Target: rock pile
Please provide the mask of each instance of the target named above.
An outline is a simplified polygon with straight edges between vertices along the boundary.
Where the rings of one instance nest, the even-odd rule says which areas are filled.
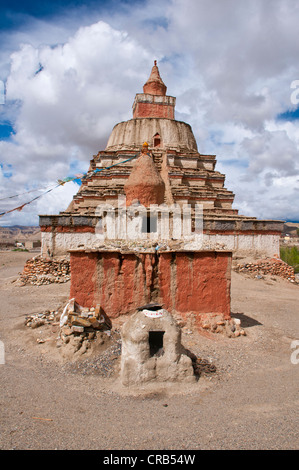
[[[182,329],[183,333],[188,335],[193,334],[193,331],[196,330],[205,331],[209,333],[221,334],[230,338],[234,338],[242,336],[247,336],[246,331],[242,328],[241,324],[241,320],[237,318],[231,318],[227,319],[222,316],[224,315],[210,314],[202,314],[198,320],[193,312],[188,312],[185,319],[180,318],[178,315],[174,315],[175,318],[178,324]]]
[[[42,285],[54,283],[64,283],[70,280],[70,264],[68,260],[64,258],[62,259],[55,259],[45,258],[38,256],[28,260],[25,264],[23,271],[20,275],[20,280],[23,284]]]
[[[51,311],[47,310],[47,311],[40,313],[33,314],[27,315],[25,317],[25,326],[30,327],[34,329],[38,328],[44,325],[59,325],[59,317],[60,315],[58,311]]]
[[[194,358],[196,359],[192,361],[193,365],[194,373],[196,376],[199,376],[203,374],[207,375],[208,374],[215,373],[216,371],[216,366],[208,361],[208,360],[200,358]]]
[[[73,298],[65,306],[61,306],[57,310],[53,311],[48,310],[44,312],[31,314],[25,316],[25,326],[33,329],[37,329],[43,327],[44,333],[36,339],[38,343],[43,343],[49,339],[42,339],[45,333],[49,335],[49,326],[51,333],[59,333],[55,340],[58,348],[67,345],[70,357],[78,351],[80,351],[80,355],[85,353],[91,346],[91,344],[96,342],[99,346],[105,343],[109,340],[111,335],[112,323],[100,306],[89,308],[84,308],[77,304]]]
[[[236,272],[253,274],[257,277],[260,276],[269,275],[278,276],[286,279],[294,283],[296,279],[295,277],[294,268],[286,263],[280,259],[276,258],[270,258],[272,259],[260,260],[255,263],[249,262],[251,263],[238,264],[233,268]]]
[[[215,316],[216,317],[207,318],[202,320],[202,325],[201,325],[204,330],[208,330],[213,333],[220,333],[230,338],[233,338],[241,336],[246,336],[246,332],[241,326],[241,322],[238,318],[225,319]]]
[[[96,305],[96,307],[86,308],[81,306],[72,298],[65,307],[60,318],[60,332],[57,345],[58,347],[65,346],[71,355],[78,353],[80,355],[85,354],[87,350],[91,348],[93,342],[99,345],[105,344],[105,337],[110,336],[111,334],[112,324],[109,318],[100,306],[101,305]]]
[[[106,331],[111,329],[112,325],[111,321],[99,304],[95,307],[87,308],[79,305],[73,297],[66,305],[60,318],[60,324],[62,335],[67,336],[74,333],[77,334],[91,333],[97,330]]]

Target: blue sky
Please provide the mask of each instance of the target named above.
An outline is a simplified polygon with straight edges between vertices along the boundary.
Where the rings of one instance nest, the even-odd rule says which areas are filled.
[[[110,11],[126,8],[131,4],[141,4],[144,0],[88,0],[84,1],[78,0],[58,0],[44,1],[28,0],[24,1],[20,0],[1,0],[0,9],[1,16],[0,19],[0,26],[2,31],[19,28],[27,25],[29,18],[38,18],[46,20],[60,16],[64,16],[68,14],[70,10],[78,12],[80,14],[91,10],[97,13],[100,13],[107,9]]]
[[[246,3],[235,0],[205,0],[65,1],[39,2],[32,0],[24,2],[4,0],[0,5],[0,79],[6,96],[0,96],[0,212],[22,204],[24,196],[5,202],[5,196],[55,184],[58,179],[87,171],[91,157],[105,147],[111,130],[118,121],[131,119],[133,98],[141,89],[156,58],[169,94],[177,98],[176,119],[188,122],[192,127],[200,153],[217,154],[217,170],[226,174],[226,187],[236,194],[234,207],[242,214],[267,219],[299,220],[298,188],[299,176],[299,116],[298,105],[290,100],[294,90],[290,84],[299,79],[298,44],[299,4],[294,0],[252,0]],[[69,183],[24,208],[0,218],[0,225],[37,225],[40,213],[56,213],[66,208],[78,188],[77,183]]]
[[[290,122],[299,120],[299,108],[298,108],[294,110],[288,110],[278,115],[277,118],[279,120],[283,120],[288,121]]]
[[[8,122],[2,121],[0,128],[0,139],[2,140],[6,140],[10,139],[11,135],[15,133],[14,132],[13,126],[11,122]]]

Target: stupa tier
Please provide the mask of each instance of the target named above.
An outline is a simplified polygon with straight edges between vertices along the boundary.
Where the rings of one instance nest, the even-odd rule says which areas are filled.
[[[181,207],[190,206],[193,218],[196,205],[202,206],[204,247],[230,250],[235,253],[273,256],[279,254],[279,240],[283,225],[283,221],[264,220],[243,216],[233,207],[234,193],[225,187],[225,175],[216,170],[216,155],[202,155],[198,150],[197,143],[190,125],[175,119],[175,98],[166,94],[167,90],[155,61],[149,78],[143,87],[143,93],[136,94],[132,109],[133,118],[115,125],[108,140],[105,150],[100,151],[91,159],[87,175],[83,180],[78,192],[65,210],[57,215],[40,215],[40,222],[42,237],[42,254],[59,255],[79,247],[86,249],[95,249],[99,244],[95,233],[101,206],[119,207],[119,197],[126,197],[126,185],[146,143],[148,156],[151,160],[150,166],[144,168],[144,178],[140,177],[140,186],[150,179],[150,173],[155,166],[156,176],[164,185],[163,192],[158,201],[169,206],[177,205]]]

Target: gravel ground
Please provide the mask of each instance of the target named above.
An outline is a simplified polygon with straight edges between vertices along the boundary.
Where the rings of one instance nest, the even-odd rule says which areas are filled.
[[[32,330],[23,325],[26,315],[59,308],[68,300],[69,283],[38,286],[20,286],[15,281],[25,262],[33,254],[17,252],[0,252],[0,289],[1,293],[0,338],[5,349],[5,363],[0,365],[1,388],[0,393],[0,449],[5,450],[93,450],[185,450],[298,449],[299,398],[298,393],[299,364],[291,363],[292,341],[299,340],[299,315],[298,310],[299,286],[277,278],[256,279],[243,274],[232,273],[232,315],[240,319],[247,336],[228,338],[219,334],[200,334],[191,328],[183,329],[182,344],[198,358],[202,367],[195,384],[154,384],[131,388],[123,388],[119,380],[119,368],[121,348],[120,335],[121,319],[113,322],[113,332],[100,346],[77,358],[64,355],[62,349],[57,347],[57,326],[50,325]],[[42,337],[44,342],[37,342]]]

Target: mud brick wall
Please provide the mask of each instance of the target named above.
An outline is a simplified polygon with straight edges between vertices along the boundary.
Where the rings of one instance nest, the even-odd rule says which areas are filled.
[[[225,317],[230,317],[230,298],[231,276],[231,252],[178,252],[176,253],[165,253],[160,257],[159,270],[159,281],[161,298],[165,304],[165,308],[171,311],[174,310],[182,314],[189,312],[221,314]]]
[[[98,252],[86,253],[82,251],[75,251],[70,254],[71,278],[70,298],[75,298],[77,303],[85,307],[92,307],[99,303],[109,317],[114,318],[124,314],[133,313],[138,307],[151,302],[161,302],[170,312],[184,314],[189,313],[219,315],[229,318],[230,312],[231,252],[176,252],[142,253]]]
[[[133,114],[133,118],[141,118],[145,117],[159,118],[174,119],[174,107],[165,103],[157,103],[137,102]]]

